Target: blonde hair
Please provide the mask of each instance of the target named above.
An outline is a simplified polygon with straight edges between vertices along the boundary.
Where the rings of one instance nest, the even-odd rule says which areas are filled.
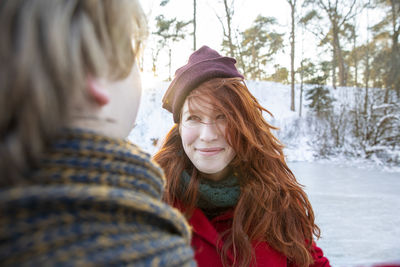
[[[129,73],[140,48],[140,45],[147,35],[147,21],[137,0],[5,0],[0,2],[0,82],[0,188],[24,181],[24,173],[35,163],[47,144],[53,140],[62,127],[66,126],[71,108],[72,96],[85,91],[88,77],[105,77],[115,80],[126,77]]]

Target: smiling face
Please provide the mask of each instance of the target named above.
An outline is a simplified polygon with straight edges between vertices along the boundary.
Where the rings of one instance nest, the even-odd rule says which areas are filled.
[[[200,100],[199,98],[192,98],[190,102],[190,109],[188,97],[183,106],[181,120],[179,128],[183,147],[186,154],[197,169],[202,173],[204,177],[215,181],[220,180],[227,176],[230,170],[229,164],[235,156],[235,152],[225,139],[226,123],[226,119],[222,113],[214,109],[210,103],[209,99]]]

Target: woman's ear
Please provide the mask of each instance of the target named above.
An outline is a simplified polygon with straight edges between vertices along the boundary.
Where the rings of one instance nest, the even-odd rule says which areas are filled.
[[[87,84],[88,89],[88,93],[89,95],[98,105],[103,106],[109,103],[110,99],[110,97],[109,93],[105,87],[97,80],[91,77],[89,77],[87,81],[88,85]]]

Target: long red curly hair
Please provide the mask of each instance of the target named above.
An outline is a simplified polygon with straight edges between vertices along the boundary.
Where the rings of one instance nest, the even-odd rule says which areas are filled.
[[[276,130],[263,117],[263,112],[272,114],[260,105],[256,99],[249,91],[241,79],[235,78],[216,78],[203,83],[190,94],[187,98],[189,102],[195,97],[213,99],[212,103],[218,111],[222,112],[227,117],[226,139],[237,154],[230,164],[231,168],[238,174],[241,189],[241,193],[237,204],[235,208],[231,230],[223,235],[224,245],[220,253],[223,263],[227,265],[227,251],[231,250],[235,258],[234,266],[248,266],[254,263],[254,251],[251,242],[267,242],[269,246],[285,255],[289,261],[294,263],[298,266],[309,266],[313,261],[311,254],[313,236],[319,237],[320,231],[314,220],[314,214],[310,203],[306,194],[285,162],[283,151],[283,146],[270,130]],[[179,125],[175,124],[167,135],[161,148],[155,155],[154,159],[164,170],[167,182],[164,200],[170,204],[182,203],[185,213],[189,218],[196,205],[199,173],[184,152],[181,138],[179,134]],[[181,174],[184,169],[193,175],[186,192],[182,192],[179,182]]]

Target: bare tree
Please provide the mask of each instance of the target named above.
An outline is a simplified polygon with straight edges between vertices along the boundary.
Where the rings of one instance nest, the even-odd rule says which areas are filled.
[[[373,27],[375,32],[382,36],[386,35],[390,39],[391,43],[387,65],[387,75],[385,81],[386,85],[385,98],[385,103],[388,103],[389,99],[389,90],[392,89],[396,91],[399,98],[400,96],[400,50],[399,46],[400,24],[400,1],[396,0],[376,0],[376,3],[384,8],[388,8],[387,14],[378,24]]]
[[[347,86],[347,76],[348,70],[345,63],[341,41],[341,34],[345,25],[355,16],[358,14],[356,6],[357,0],[306,0],[304,3],[305,6],[311,5],[319,8],[324,11],[328,18],[330,23],[329,31],[326,36],[330,35],[330,41],[332,49],[333,57],[332,61],[333,65],[333,79],[335,79],[336,75],[335,71],[336,65],[339,70],[339,86]]]
[[[291,29],[290,38],[291,52],[290,56],[291,58],[291,93],[290,106],[290,110],[295,111],[295,72],[294,68],[295,52],[295,21],[296,5],[296,1],[298,0],[287,0],[291,8]]]
[[[234,0],[232,0],[229,4],[227,0],[223,0],[224,9],[225,13],[225,20],[219,15],[215,12],[217,17],[221,24],[223,31],[224,40],[223,41],[223,46],[228,47],[229,51],[228,51],[231,57],[235,57],[235,47],[233,42],[232,21],[234,13]]]
[[[364,105],[364,113],[365,117],[367,115],[368,107],[368,93],[369,89],[370,71],[370,49],[369,38],[367,41],[365,56],[365,78],[364,76],[365,82],[365,86]]]
[[[397,97],[400,98],[400,70],[399,72],[400,65],[399,61],[400,61],[399,37],[400,31],[400,1],[396,0],[390,0],[391,11],[392,33],[392,44],[391,53],[392,55],[391,60],[389,80],[392,85],[391,87],[397,92]],[[385,103],[389,102],[388,101],[388,93],[385,93]]]
[[[153,46],[151,50],[152,64],[152,68],[153,76],[156,77],[157,75],[158,67],[157,69],[158,61],[159,54],[162,48],[163,42],[162,40],[157,40],[159,41],[153,42]]]
[[[358,64],[359,58],[358,54],[359,54],[357,47],[357,36],[358,38],[356,31],[356,22],[355,20],[352,30],[353,48],[352,54],[354,69],[354,86],[358,87]]]
[[[197,5],[196,0],[193,0],[193,50],[194,52],[197,48],[196,47],[196,26],[197,20],[196,22]]]
[[[300,67],[301,71],[301,80],[300,89],[299,106],[299,117],[303,116],[302,115],[302,110],[303,94],[304,77],[303,62],[303,61],[302,59]]]

